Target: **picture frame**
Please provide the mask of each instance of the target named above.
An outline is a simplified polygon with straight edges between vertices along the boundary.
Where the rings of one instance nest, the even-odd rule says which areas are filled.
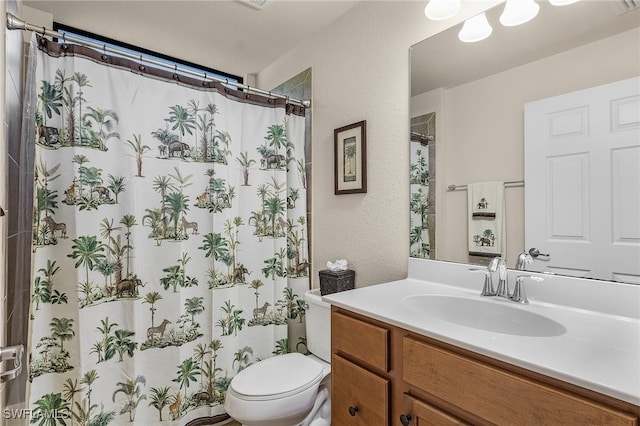
[[[359,193],[367,193],[367,172],[366,149],[366,121],[360,121],[334,130],[334,157],[335,191],[335,195]]]

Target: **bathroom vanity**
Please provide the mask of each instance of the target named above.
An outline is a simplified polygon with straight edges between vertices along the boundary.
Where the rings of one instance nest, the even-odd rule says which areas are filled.
[[[575,424],[638,425],[640,409],[640,333],[638,314],[640,287],[612,283],[616,303],[601,301],[599,311],[590,310],[589,302],[563,293],[574,285],[582,285],[582,291],[590,291],[588,280],[548,284],[556,277],[545,277],[546,286],[527,288],[531,304],[522,306],[508,301],[479,298],[482,280],[456,264],[410,259],[409,279],[324,296],[332,305],[332,425],[424,425],[491,424],[514,425]],[[452,278],[458,282],[471,283],[463,286],[441,283]],[[553,286],[560,288],[564,284],[568,289],[549,291]],[[459,301],[462,309],[455,314],[455,306]],[[554,299],[562,304],[552,304],[549,299]]]

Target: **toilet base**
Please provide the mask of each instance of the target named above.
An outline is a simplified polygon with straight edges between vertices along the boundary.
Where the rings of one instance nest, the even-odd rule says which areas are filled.
[[[325,386],[322,386],[319,391],[314,406],[309,414],[301,424],[300,422],[300,426],[331,426],[331,402],[329,389]]]
[[[282,418],[274,421],[260,421],[248,423],[242,423],[242,426],[331,426],[331,404],[329,387],[325,386],[321,386],[319,390],[313,406],[305,418],[301,421],[297,420],[292,422]]]

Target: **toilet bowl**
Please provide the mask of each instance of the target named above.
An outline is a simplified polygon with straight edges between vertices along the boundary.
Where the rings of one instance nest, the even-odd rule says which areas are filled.
[[[239,373],[231,380],[225,399],[225,409],[230,416],[245,426],[330,426],[330,305],[322,301],[318,290],[312,290],[305,293],[304,298],[309,307],[306,313],[307,346],[311,354],[290,353],[269,358],[252,365]]]

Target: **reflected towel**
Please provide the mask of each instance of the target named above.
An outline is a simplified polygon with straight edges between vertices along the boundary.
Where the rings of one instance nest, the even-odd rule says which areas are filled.
[[[468,185],[468,247],[470,256],[506,256],[506,222],[504,218],[505,203],[504,192],[504,182],[481,182]]]

